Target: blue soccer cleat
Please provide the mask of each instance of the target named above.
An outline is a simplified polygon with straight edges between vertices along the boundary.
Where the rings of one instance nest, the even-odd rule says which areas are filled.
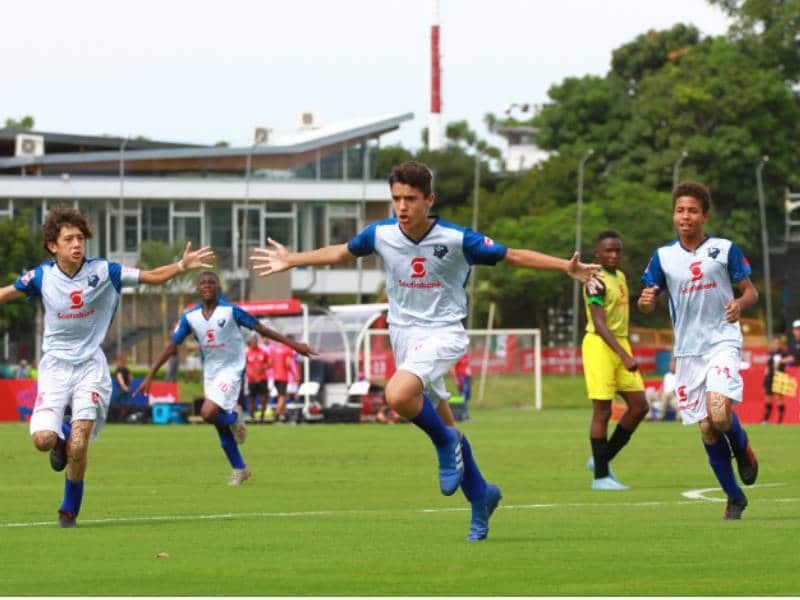
[[[624,485],[612,477],[609,476],[593,480],[591,488],[592,490],[611,491],[620,491],[629,490],[630,488]]]
[[[462,452],[462,442],[463,434],[454,428],[446,427],[451,435],[451,442],[444,446],[436,448],[439,464],[439,476],[440,488],[443,495],[449,496],[455,493],[463,479],[464,467]]]
[[[586,469],[594,473],[595,467],[594,460],[593,456],[590,456],[586,464]],[[608,468],[609,476],[613,479],[618,481],[609,463]]]
[[[480,541],[487,538],[489,530],[489,520],[502,498],[501,490],[496,486],[491,484],[487,484],[486,489],[486,493],[482,499],[471,503],[472,507],[472,511],[469,536],[467,537],[468,541]]]

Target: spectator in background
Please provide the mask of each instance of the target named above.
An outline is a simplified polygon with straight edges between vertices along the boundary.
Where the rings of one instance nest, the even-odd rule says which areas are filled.
[[[26,359],[21,359],[17,368],[15,372],[14,377],[18,379],[26,379],[30,377],[30,371],[28,363]]]
[[[273,373],[274,382],[274,386],[277,392],[276,423],[285,423],[288,419],[288,410],[286,405],[289,376],[289,372],[293,361],[294,351],[289,347],[284,344],[278,344],[272,343],[270,347],[271,365]]]
[[[675,372],[676,368],[676,361],[674,357],[670,359],[668,371],[665,374],[660,388],[656,391],[649,389],[646,390],[646,397],[651,409],[650,412],[651,420],[665,420],[667,409],[672,408],[677,416],[678,403],[676,392],[677,385]]]
[[[248,339],[245,353],[246,361],[247,395],[247,405],[250,415],[254,418],[257,406],[257,397],[260,402],[262,407],[265,406],[268,400],[267,377],[267,369],[270,358],[268,353],[259,343],[258,336],[255,334]],[[262,423],[264,413],[262,409]]]
[[[792,340],[791,355],[793,360],[786,364],[791,364],[795,366],[800,366],[800,319],[796,319],[792,325],[792,334],[793,338]]]
[[[179,354],[176,352],[175,354],[171,355],[167,362],[167,370],[165,378],[165,381],[172,382],[177,382],[180,363]]]
[[[114,360],[115,369],[114,374],[114,384],[109,407],[109,415],[108,420],[111,422],[118,422],[122,420],[127,416],[129,408],[131,404],[131,392],[130,388],[132,381],[132,376],[126,364],[125,356],[119,355]]]
[[[467,351],[457,362],[454,366],[454,371],[458,392],[464,401],[464,419],[469,420],[469,402],[471,398],[471,368],[469,360],[469,351]]]
[[[788,352],[785,342],[780,338],[774,338],[770,346],[764,379],[765,403],[765,412],[763,422],[766,425],[769,421],[773,405],[777,405],[778,411],[778,422],[782,424],[785,410],[783,394],[773,392],[773,387],[774,377],[776,372],[785,372],[786,364],[792,364],[794,359]]]

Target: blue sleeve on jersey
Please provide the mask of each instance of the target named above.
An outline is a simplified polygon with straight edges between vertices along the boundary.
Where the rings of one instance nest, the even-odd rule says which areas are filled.
[[[373,223],[366,228],[350,240],[347,245],[349,252],[355,256],[367,256],[375,251],[375,237],[377,224]]]
[[[115,289],[118,293],[121,293],[122,285],[122,281],[121,277],[122,273],[122,266],[118,263],[109,261],[108,263],[109,277]]]
[[[178,325],[175,329],[171,337],[171,341],[177,345],[181,344],[184,340],[191,332],[191,330],[186,314],[183,314],[180,320]]]
[[[259,321],[254,316],[237,306],[232,305],[234,319],[238,325],[243,326],[254,331]]]
[[[43,267],[39,266],[32,270],[27,272],[17,278],[14,284],[15,289],[26,294],[29,299],[35,298],[41,295],[41,289],[43,273]]]
[[[736,245],[732,244],[728,253],[728,270],[731,282],[735,283],[751,276],[752,270],[747,260]]]
[[[642,283],[647,287],[651,287],[655,285],[659,286],[658,292],[660,293],[666,289],[666,280],[660,262],[658,250],[653,253],[644,273],[641,278]]]
[[[469,229],[465,229],[463,240],[463,252],[467,262],[471,265],[477,264],[484,265],[494,265],[505,257],[507,252],[507,248],[501,244],[484,235]]]

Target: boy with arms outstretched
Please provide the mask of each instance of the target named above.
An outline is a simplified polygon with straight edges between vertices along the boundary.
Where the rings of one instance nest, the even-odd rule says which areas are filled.
[[[30,430],[35,447],[41,451],[50,451],[51,467],[57,471],[66,470],[64,499],[59,509],[58,524],[62,527],[74,527],[82,504],[89,440],[94,438],[106,421],[112,388],[112,383],[106,358],[100,346],[112,321],[123,285],[147,284],[160,285],[186,270],[211,267],[205,261],[214,259],[213,252],[207,247],[192,252],[191,243],[187,243],[182,259],[176,263],[144,271],[125,267],[102,258],[86,259],[86,242],[94,233],[87,219],[77,210],[60,206],[50,209],[42,226],[44,247],[54,257],[18,278],[13,285],[0,289],[0,303],[27,295],[29,299],[41,297],[45,313],[45,328],[42,345],[43,355],[39,368],[37,397],[30,423]],[[72,410],[71,423],[62,423],[67,406]]]
[[[500,488],[485,481],[479,470],[467,438],[456,428],[443,378],[467,349],[468,339],[461,322],[467,315],[465,287],[473,264],[493,265],[503,259],[513,266],[536,269],[559,270],[585,282],[598,267],[579,263],[577,252],[569,261],[529,250],[509,249],[485,236],[428,215],[434,203],[431,172],[425,165],[411,161],[394,167],[389,178],[394,218],[373,223],[347,243],[324,247],[310,252],[290,253],[280,244],[270,240],[271,248],[256,248],[253,260],[260,275],[269,275],[302,265],[323,265],[343,263],[374,252],[383,258],[389,304],[389,331],[397,369],[386,385],[386,401],[392,409],[421,428],[433,442],[438,456],[440,489],[444,495],[452,495],[460,486],[473,509],[468,540],[477,541],[487,538],[490,518],[501,498]]]

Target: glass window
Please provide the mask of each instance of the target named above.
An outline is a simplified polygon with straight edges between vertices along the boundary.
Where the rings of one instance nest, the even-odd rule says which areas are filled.
[[[266,202],[266,210],[270,215],[275,214],[293,214],[293,208],[291,202]]]
[[[265,220],[265,235],[270,238],[284,245],[291,250],[295,249],[294,230],[294,218],[278,218],[268,216]]]
[[[228,269],[232,268],[232,236],[231,207],[226,205],[216,206],[208,206],[207,231],[209,232],[207,237],[209,245],[213,248],[218,258],[218,265],[224,268]]]
[[[343,155],[341,151],[327,156],[321,159],[321,179],[343,179]]]
[[[136,252],[138,249],[138,216],[126,214],[123,221],[123,235],[124,245],[123,252]],[[110,251],[115,253],[120,251],[118,240],[118,213],[112,213],[110,224],[110,238],[111,246]]]
[[[166,205],[150,204],[143,201],[142,212],[142,239],[160,241],[166,244],[169,244],[169,207]]]
[[[182,217],[178,216],[173,218],[173,229],[174,241],[182,246],[188,241],[193,242],[193,248],[196,249],[201,246],[201,217]]]
[[[183,213],[183,212],[192,213],[201,213],[201,205],[200,201],[195,201],[175,200],[173,207],[174,212]]]
[[[357,233],[358,219],[357,220],[358,210],[357,205],[349,204],[332,204],[328,206],[328,226],[329,244],[338,244],[347,242]]]

